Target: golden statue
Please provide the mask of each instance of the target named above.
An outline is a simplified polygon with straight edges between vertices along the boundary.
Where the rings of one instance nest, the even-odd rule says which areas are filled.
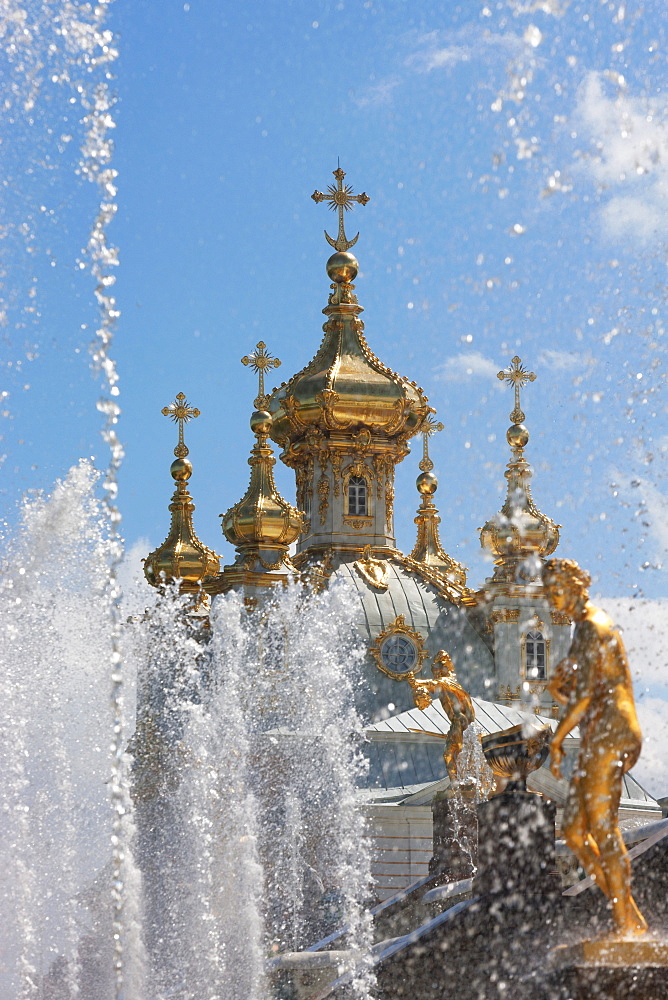
[[[565,706],[551,744],[551,771],[560,779],[564,739],[576,726],[580,725],[581,743],[578,763],[571,780],[563,822],[565,840],[588,874],[592,876],[611,902],[614,923],[620,935],[644,933],[647,925],[632,896],[630,864],[618,824],[618,812],[622,788],[622,777],[637,761],[641,748],[641,734],[636,713],[629,667],[623,643],[610,618],[589,602],[590,576],[570,559],[551,559],[544,564],[542,578],[548,600],[556,610],[566,613],[576,625],[568,656],[559,663],[549,683],[549,689],[554,698]]]
[[[407,678],[411,688],[416,706],[420,709],[426,709],[431,703],[433,694],[438,693],[440,702],[451,723],[449,730],[445,737],[445,747],[443,755],[447,772],[453,786],[458,786],[457,769],[457,759],[463,747],[463,734],[467,727],[474,721],[475,713],[470,696],[457,680],[452,660],[446,651],[440,650],[435,656],[432,666],[433,680],[417,680],[412,672]]]

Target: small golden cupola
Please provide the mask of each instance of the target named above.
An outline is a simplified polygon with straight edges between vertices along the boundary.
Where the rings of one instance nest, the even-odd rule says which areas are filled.
[[[219,572],[219,555],[199,542],[193,526],[192,517],[195,506],[186,486],[194,470],[188,458],[189,450],[184,442],[183,427],[188,421],[199,416],[200,411],[189,406],[185,394],[178,393],[174,402],[162,409],[162,413],[178,423],[179,439],[174,451],[176,457],[169,470],[177,485],[169,507],[171,514],[171,525],[167,539],[144,560],[144,574],[151,585],[158,588],[178,581],[181,594],[200,594],[203,577]]]
[[[269,398],[264,392],[264,376],[267,369],[278,367],[281,362],[269,354],[264,343],[258,342],[255,353],[242,359],[243,364],[252,368],[259,376],[259,391],[254,403],[256,408],[250,419],[250,426],[257,439],[248,462],[251,468],[250,484],[242,499],[222,515],[222,530],[227,539],[237,550],[237,559],[214,579],[207,582],[207,591],[211,594],[223,593],[235,587],[265,588],[285,581],[295,570],[289,555],[289,549],[302,531],[304,519],[301,512],[284,500],[276,488],[272,471],[276,461],[268,441],[272,418],[267,410]]]
[[[524,456],[524,450],[529,440],[529,432],[523,423],[525,416],[520,407],[520,388],[537,377],[523,366],[520,358],[516,356],[506,370],[498,372],[497,377],[514,387],[515,404],[510,416],[512,423],[505,435],[513,453],[504,475],[508,482],[506,501],[501,510],[480,529],[481,546],[491,552],[495,559],[495,571],[491,583],[516,584],[528,583],[540,578],[542,560],[554,551],[559,541],[559,526],[537,508],[531,495],[530,482],[532,471]]]
[[[326,262],[331,283],[321,346],[309,364],[271,394],[269,408],[272,415],[271,437],[283,448],[281,459],[296,471],[297,505],[306,512],[306,527],[297,550],[324,551],[332,547],[358,552],[368,546],[393,547],[394,466],[408,453],[407,439],[419,432],[429,411],[427,398],[420,387],[385,366],[368,347],[354,283],[359,263],[349,251],[359,238],[346,239],[343,214],[356,203],[364,205],[370,200],[366,194],[353,195],[351,186],[343,184],[344,170],[334,170],[336,185],[330,185],[326,194],[317,191],[311,196],[316,202],[327,201],[338,214],[338,239],[324,235],[336,252]]]
[[[453,587],[463,590],[466,586],[466,571],[464,567],[449,556],[441,545],[438,528],[441,520],[437,509],[432,499],[438,488],[438,480],[433,472],[434,464],[429,455],[428,442],[431,435],[444,429],[442,424],[429,416],[422,426],[423,444],[423,456],[419,464],[421,472],[416,481],[416,485],[422,499],[414,521],[417,526],[417,540],[409,558],[425,566],[438,584],[447,591]]]

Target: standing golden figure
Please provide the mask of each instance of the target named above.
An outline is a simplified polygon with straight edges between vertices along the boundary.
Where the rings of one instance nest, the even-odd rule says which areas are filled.
[[[435,656],[432,666],[433,680],[417,680],[412,673],[407,678],[411,688],[416,706],[421,709],[427,708],[431,703],[433,694],[438,693],[440,702],[451,723],[449,730],[445,737],[445,748],[443,754],[447,772],[453,786],[458,786],[457,759],[463,747],[463,733],[474,720],[475,713],[471,698],[458,681],[451,658],[445,650],[440,650]]]
[[[648,927],[632,896],[630,864],[618,824],[618,812],[622,788],[622,777],[637,761],[641,748],[641,734],[636,713],[629,667],[623,643],[610,618],[589,602],[590,576],[570,559],[551,559],[544,564],[542,578],[548,600],[556,610],[566,613],[576,625],[568,656],[559,663],[549,685],[552,696],[565,706],[551,744],[551,771],[560,779],[564,738],[579,724],[581,735],[581,745],[578,763],[571,781],[563,822],[563,832],[566,841],[588,874],[592,876],[611,902],[614,923],[619,934],[642,934]]]

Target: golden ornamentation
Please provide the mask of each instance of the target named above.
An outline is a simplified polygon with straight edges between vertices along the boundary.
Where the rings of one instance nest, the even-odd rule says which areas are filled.
[[[438,483],[436,476],[431,473],[428,462],[423,460],[419,467],[424,470],[417,479],[416,484],[422,500],[414,521],[418,528],[416,543],[411,554],[411,558],[432,567],[451,579],[455,579],[464,587],[466,582],[466,570],[445,552],[440,541],[438,529],[440,522],[438,511],[431,498],[437,489]],[[428,433],[424,431],[424,455],[428,456],[427,443]]]
[[[424,659],[429,656],[428,650],[424,649],[424,641],[422,635],[406,624],[404,615],[399,615],[386,628],[379,633],[369,650],[379,670],[396,681],[406,680],[409,676],[413,678],[421,670]],[[407,664],[406,670],[397,670],[392,667],[401,665],[402,658]],[[398,637],[404,642],[392,643],[392,637]],[[385,647],[386,640],[390,640]]]
[[[343,522],[344,526],[350,526],[357,530],[360,530],[366,527],[371,527],[373,524],[373,517],[344,517]]]
[[[429,458],[428,443],[429,437],[435,433],[443,430],[444,426],[442,422],[436,422],[430,414],[422,424],[421,432],[423,436],[423,457],[419,464],[419,469],[423,472],[430,472],[434,467],[434,462]],[[430,407],[431,414],[436,413]]]
[[[178,443],[174,451],[175,456],[185,458],[189,453],[189,449],[185,446],[184,441],[183,430],[184,424],[200,415],[199,409],[190,407],[187,401],[185,394],[181,392],[177,394],[175,401],[162,409],[162,414],[170,417],[173,421],[179,425],[179,438]]]
[[[508,684],[507,686],[501,685],[499,688],[499,700],[516,701],[521,701],[520,687],[518,684],[514,691]]]
[[[497,609],[492,612],[490,619],[493,624],[500,623],[519,623],[520,609]]]
[[[222,516],[222,529],[227,539],[237,550],[237,559],[233,565],[225,567],[222,573],[207,582],[207,591],[212,594],[224,592],[237,585],[270,586],[283,581],[295,570],[287,552],[290,546],[303,531],[305,515],[283,499],[276,487],[273,476],[274,456],[268,440],[272,417],[266,410],[258,409],[251,415],[250,426],[257,439],[248,461],[251,471],[249,486],[242,499]],[[258,396],[254,403],[265,400],[263,376],[267,368],[276,367],[275,361],[266,351],[264,343],[259,342],[256,353],[242,359],[243,365],[250,365],[259,375]]]
[[[270,355],[266,350],[266,344],[261,341],[257,343],[255,352],[242,358],[240,362],[246,366],[250,365],[253,371],[258,374],[258,395],[254,401],[255,409],[266,409],[269,399],[264,390],[264,375],[267,370],[280,367],[281,361],[277,358]]]
[[[515,403],[514,408],[509,417],[513,424],[520,424],[525,420],[525,415],[521,409],[520,404],[520,389],[524,387],[528,382],[533,382],[536,378],[535,372],[529,372],[523,366],[519,357],[515,356],[512,360],[508,369],[497,372],[497,378],[505,381],[514,387],[515,397]]]
[[[551,746],[551,769],[556,778],[562,778],[563,740],[576,726],[580,726],[581,740],[578,762],[571,779],[562,824],[564,838],[588,874],[592,876],[610,901],[616,930],[620,936],[644,933],[647,925],[632,896],[630,863],[618,824],[618,813],[623,775],[633,767],[641,751],[642,739],[635,708],[629,665],[622,640],[609,617],[589,602],[590,576],[572,560],[551,559],[543,567],[542,578],[548,599],[554,609],[567,615],[576,625],[568,656],[556,668],[549,685],[551,695],[564,706]]]
[[[494,584],[528,583],[539,579],[541,560],[553,552],[559,542],[559,526],[537,508],[531,495],[530,482],[532,471],[522,452],[529,440],[529,431],[519,421],[525,416],[520,407],[520,390],[527,382],[536,380],[535,374],[525,369],[517,355],[507,370],[498,372],[497,377],[514,386],[515,396],[515,407],[509,418],[515,422],[507,431],[506,438],[512,450],[512,456],[504,474],[508,483],[506,500],[501,510],[480,529],[480,545],[492,552],[495,558]]]
[[[571,625],[571,620],[567,615],[562,612],[551,610],[550,615],[552,624],[557,625]]]
[[[330,486],[328,477],[323,473],[320,478],[317,485],[317,492],[320,498],[320,501],[318,510],[320,518],[320,523],[322,527],[326,522],[327,512],[329,505],[328,499]]]
[[[342,457],[339,451],[335,450],[332,450],[331,455],[331,460],[333,479],[333,492],[335,497],[340,497],[340,487],[341,461]]]
[[[447,571],[418,561],[393,548],[390,553],[391,560],[410,572],[414,572],[426,582],[434,586],[439,593],[453,603],[457,605],[465,604],[472,605],[476,604],[474,595],[466,586],[466,570],[462,565],[453,561],[452,569]]]
[[[220,567],[219,556],[200,542],[195,532],[192,519],[195,506],[186,486],[192,474],[192,465],[186,457],[190,452],[184,442],[183,427],[188,421],[199,416],[200,411],[189,406],[184,393],[178,393],[174,402],[160,411],[178,424],[179,435],[177,445],[174,449],[175,459],[171,466],[170,472],[177,485],[170,504],[171,520],[169,533],[165,541],[144,560],[144,574],[150,585],[159,588],[178,580],[180,593],[197,595],[195,608],[207,597],[200,588],[204,577],[217,573]]]
[[[540,768],[548,757],[551,734],[549,723],[542,726],[523,723],[502,731],[485,735],[480,739],[485,758],[497,781],[490,797],[499,794],[503,791],[527,791],[526,780],[529,775]]]
[[[385,488],[386,527],[389,534],[393,529],[394,492],[394,488],[392,482],[387,482]]]
[[[355,561],[354,566],[363,579],[375,588],[381,591],[385,591],[388,589],[389,567],[388,562],[384,560],[375,559],[372,554],[372,546],[366,545],[359,559]]]
[[[345,173],[338,165],[333,174],[337,182],[336,186],[328,185],[328,194],[315,190],[311,197],[317,203],[325,201],[330,202],[329,207],[331,211],[338,211],[338,236],[336,240],[332,239],[325,230],[325,236],[329,244],[338,251],[348,251],[358,241],[359,233],[351,240],[347,240],[344,228],[344,212],[352,209],[355,202],[364,206],[370,200],[365,192],[358,195],[352,195],[352,186],[342,184]]]
[[[434,658],[432,666],[433,680],[416,680],[414,673],[406,678],[411,688],[416,707],[423,710],[430,706],[434,694],[438,694],[440,703],[451,724],[447,734],[442,737],[446,741],[443,755],[446,768],[452,787],[458,787],[457,760],[463,746],[463,733],[475,719],[475,713],[470,695],[463,688],[457,679],[451,658],[444,650],[440,650]]]
[[[373,462],[374,470],[376,481],[376,499],[382,500],[383,478],[384,459],[382,455],[373,455]]]

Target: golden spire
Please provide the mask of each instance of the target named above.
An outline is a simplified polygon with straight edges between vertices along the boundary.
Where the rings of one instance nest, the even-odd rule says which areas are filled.
[[[539,579],[541,569],[538,561],[553,552],[559,541],[559,526],[537,508],[531,495],[530,482],[532,471],[524,456],[524,450],[529,440],[529,432],[522,422],[525,418],[520,403],[520,390],[529,382],[535,381],[536,375],[525,368],[516,355],[507,369],[498,372],[497,377],[513,386],[515,395],[514,408],[510,415],[512,423],[505,435],[513,453],[505,473],[508,484],[506,500],[500,512],[480,529],[480,544],[495,556],[494,580],[507,583],[526,582]],[[535,565],[530,564],[530,557],[534,557]]]
[[[466,569],[450,557],[443,548],[440,541],[438,529],[441,519],[432,499],[438,487],[437,477],[431,471],[435,466],[429,456],[428,445],[429,438],[435,433],[443,430],[443,423],[435,421],[432,415],[435,411],[430,406],[429,413],[421,427],[423,438],[423,457],[419,464],[421,472],[416,481],[416,486],[422,498],[414,523],[418,526],[417,539],[410,558],[418,562],[431,567],[448,580],[465,588],[466,582]]]
[[[329,184],[327,195],[317,190],[311,196],[316,203],[324,201],[330,202],[329,208],[333,211],[338,210],[338,236],[335,241],[325,230],[324,234],[328,243],[337,251],[347,251],[356,244],[359,237],[359,232],[351,241],[347,240],[344,228],[344,211],[351,211],[354,202],[364,205],[370,200],[364,191],[359,195],[352,195],[352,186],[343,184],[344,173],[339,164],[333,174],[337,181],[337,186]]]
[[[179,580],[181,593],[199,593],[202,579],[206,576],[217,573],[219,569],[219,556],[200,542],[195,533],[192,521],[192,514],[195,508],[186,485],[192,474],[192,465],[187,458],[189,451],[184,442],[183,428],[185,423],[198,416],[200,411],[189,406],[184,393],[178,393],[174,402],[162,409],[162,413],[179,425],[178,443],[174,450],[176,460],[172,463],[170,472],[177,485],[169,507],[172,515],[169,534],[166,540],[144,560],[144,573],[149,583],[156,588]]]
[[[304,518],[302,513],[282,498],[275,486],[272,469],[276,462],[267,440],[273,419],[267,409],[259,408],[251,415],[250,426],[257,439],[248,462],[251,468],[250,482],[244,497],[222,516],[222,528],[225,538],[237,548],[238,555],[234,564],[226,567],[215,579],[207,584],[207,591],[212,594],[224,592],[236,585],[264,587],[283,581],[294,569],[288,554],[289,548],[302,531]],[[282,363],[266,351],[266,346],[262,341],[257,344],[255,352],[241,359],[242,364],[249,366],[258,374],[258,395],[254,401],[256,406],[267,405],[268,399],[264,392],[264,374],[267,369],[277,367]]]

